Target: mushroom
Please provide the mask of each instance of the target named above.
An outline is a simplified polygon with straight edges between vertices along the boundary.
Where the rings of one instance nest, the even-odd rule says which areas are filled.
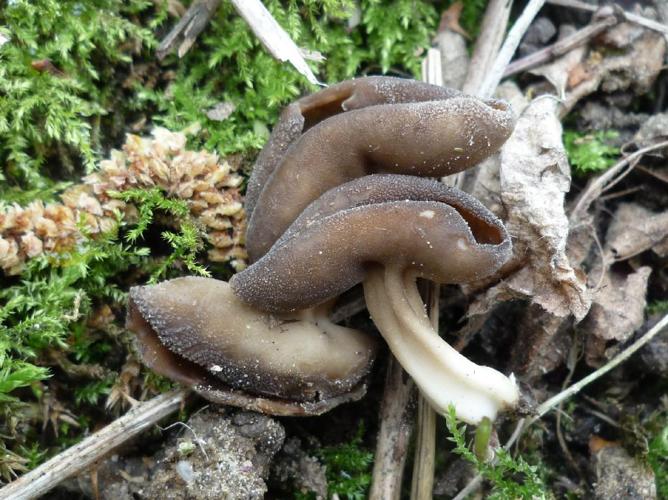
[[[511,255],[511,242],[501,222],[479,202],[465,193],[432,180],[396,175],[369,175],[331,189],[311,204],[262,258],[230,280],[230,284],[236,296],[250,305],[279,314],[313,307],[362,282],[368,309],[376,325],[395,356],[410,375],[437,412],[445,413],[453,403],[461,420],[475,424],[487,417],[493,420],[499,410],[515,407],[520,394],[514,380],[489,367],[478,366],[460,354],[433,332],[417,289],[416,278],[421,277],[444,283],[464,283],[478,280],[494,273]]]
[[[316,413],[357,395],[373,358],[373,339],[326,322],[326,304],[342,292],[362,282],[369,311],[391,350],[439,413],[453,403],[461,420],[475,424],[517,404],[519,393],[514,380],[493,369],[473,364],[433,333],[416,286],[417,276],[443,283],[467,283],[493,274],[510,256],[511,242],[501,222],[471,196],[433,181],[400,173],[439,177],[468,168],[495,151],[511,133],[514,119],[507,104],[493,100],[483,101],[435,86],[389,78],[370,78],[341,83],[289,106],[260,156],[249,185],[246,208],[251,215],[246,244],[254,263],[227,283],[191,278],[131,290],[129,324],[143,342],[144,360],[162,373],[206,389],[207,398],[229,403],[238,389],[256,394],[246,396],[241,405],[275,413]],[[221,383],[228,387],[227,393],[214,388]],[[296,400],[300,411],[287,401]]]
[[[329,189],[361,176],[373,173],[389,173],[439,177],[458,172],[474,165],[498,149],[511,133],[514,122],[513,114],[506,102],[495,100],[482,100],[440,87],[410,80],[385,77],[370,77],[344,82],[299,100],[287,108],[255,165],[248,189],[246,208],[250,216],[246,241],[251,262],[263,256],[308,204]]]
[[[362,397],[365,391],[364,379],[372,363],[376,345],[374,338],[359,331],[332,324],[327,318],[328,305],[309,310],[307,314],[287,315],[280,319],[246,305],[235,296],[226,282],[202,277],[183,277],[150,286],[133,287],[130,292],[127,327],[137,335],[139,349],[143,361],[156,372],[194,388],[206,398],[218,402],[278,415],[312,415],[322,413],[341,403]]]

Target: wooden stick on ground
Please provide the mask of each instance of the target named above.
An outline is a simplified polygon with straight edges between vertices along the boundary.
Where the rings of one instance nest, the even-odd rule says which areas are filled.
[[[418,401],[416,449],[415,453],[411,492],[411,500],[431,500],[433,496],[433,490],[435,463],[436,439],[436,423],[437,415],[431,406],[424,397],[420,395]],[[439,317],[440,285],[431,282],[429,289],[429,305],[430,321],[434,331],[438,336]]]
[[[122,417],[86,438],[78,444],[68,449],[0,489],[0,499],[25,500],[39,497],[45,494],[64,480],[83,471],[116,448],[167,416],[177,411],[183,403],[189,391],[182,389],[177,389],[138,404]]]
[[[157,58],[161,60],[168,54],[178,45],[177,53],[180,58],[184,56],[192,46],[198,36],[208,24],[215,13],[219,5],[221,0],[198,0],[192,3],[180,20],[160,43],[156,51]]]
[[[415,393],[415,386],[413,380],[408,376],[394,356],[390,352],[383,396],[380,413],[380,429],[378,434],[371,488],[369,494],[369,500],[399,500],[404,467],[413,426],[413,407],[412,400]]]
[[[552,44],[527,56],[515,61],[508,65],[503,75],[504,78],[536,67],[565,54],[575,48],[585,44],[590,40],[609,28],[617,24],[619,20],[614,16],[608,16],[591,24]]]
[[[666,25],[648,18],[625,11],[617,5],[613,5],[612,7],[615,13],[624,18],[625,20],[663,34],[663,35],[668,37],[668,27]],[[601,7],[577,0],[546,0],[550,4],[592,12],[595,12]]]

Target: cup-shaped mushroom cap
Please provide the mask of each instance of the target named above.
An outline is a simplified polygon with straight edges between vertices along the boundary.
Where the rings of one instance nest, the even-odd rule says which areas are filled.
[[[296,320],[283,321],[249,307],[236,298],[227,283],[207,278],[187,277],[167,281],[156,285],[131,288],[128,327],[137,333],[143,359],[158,372],[189,385],[218,380],[229,386],[246,392],[295,401],[315,402],[339,396],[355,389],[369,370],[374,355],[375,343],[373,338],[358,331],[331,324],[324,318],[316,318],[316,323]]]
[[[281,161],[288,148],[307,130],[328,118],[341,113],[374,105],[405,102],[417,102],[447,99],[454,96],[461,95],[459,91],[412,80],[380,76],[372,76],[341,82],[320,91],[297,100],[284,109],[267,143],[259,155],[248,182],[245,203],[246,213],[250,216],[255,206],[258,197],[268,178]]]
[[[372,173],[389,173],[436,177],[452,174],[473,166],[498,149],[509,136],[513,128],[514,118],[509,106],[502,101],[492,100],[485,101],[465,96],[456,96],[444,100],[378,105],[351,111],[330,117],[311,128],[293,143],[267,180],[257,200],[248,226],[247,247],[251,260],[256,260],[266,253],[273,244],[305,208],[327,190],[356,178]]]
[[[441,283],[463,283],[477,280],[492,274],[511,256],[511,242],[501,222],[479,202],[467,194],[434,181],[407,176],[382,175],[364,177],[332,189],[311,205],[265,256],[245,270],[234,276],[230,282],[235,294],[245,302],[261,309],[273,312],[286,312],[314,306],[336,296],[364,280],[369,264],[379,264],[412,271],[417,275]]]

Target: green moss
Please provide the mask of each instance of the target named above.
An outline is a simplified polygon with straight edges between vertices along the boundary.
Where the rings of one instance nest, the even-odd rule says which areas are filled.
[[[326,447],[316,452],[326,467],[328,484],[328,494],[351,500],[362,500],[366,498],[371,481],[371,466],[373,462],[373,453],[363,448],[362,443],[364,432],[364,424],[359,425],[356,435],[349,442],[330,447]]]
[[[111,124],[107,118],[126,109],[123,80],[129,73],[133,59],[142,49],[155,45],[153,32],[154,24],[163,18],[159,15],[151,21],[141,20],[140,15],[154,4],[146,0],[90,0],[83,2],[76,0],[14,0],[0,10],[0,24],[5,42],[0,47],[0,172],[8,181],[30,188],[45,188],[53,181],[43,175],[46,164],[60,163],[60,168],[50,168],[52,172],[71,171],[81,163],[91,170],[101,147],[99,127]]]
[[[126,238],[132,244],[143,236],[146,230],[153,221],[156,210],[160,211],[171,219],[170,221],[178,226],[180,232],[164,231],[160,234],[171,248],[170,254],[157,267],[151,274],[150,283],[154,283],[164,276],[173,264],[178,261],[184,264],[189,272],[202,276],[210,276],[209,272],[202,265],[197,262],[197,254],[203,247],[202,230],[196,226],[189,216],[190,211],[186,202],[182,200],[170,199],[158,188],[148,190],[140,189],[127,190],[121,193],[110,193],[115,197],[131,203],[138,207],[139,219],[134,227],[127,233]]]
[[[668,310],[668,300],[657,300],[647,305],[646,311],[648,315],[665,314]]]
[[[145,106],[154,106],[158,109],[152,119],[172,130],[182,129],[197,123],[203,127],[198,143],[225,154],[260,148],[281,107],[304,91],[315,90],[290,65],[275,60],[262,46],[230,4],[224,1],[210,25],[200,36],[196,46],[181,60],[172,55],[167,64],[176,66],[176,76],[166,89],[140,89],[138,93]],[[420,69],[420,53],[428,46],[438,19],[437,11],[431,3],[423,0],[361,0],[361,22],[350,29],[347,23],[353,4],[350,0],[306,1],[286,1],[270,0],[264,3],[300,47],[320,52],[326,59],[320,63],[313,63],[312,67],[322,81],[332,83],[365,73],[376,74],[388,72],[418,76]],[[205,112],[221,101],[233,104],[236,110],[224,121],[214,121]]]
[[[572,130],[564,130],[564,143],[570,162],[575,169],[576,173],[581,175],[589,173],[599,172],[608,168],[615,163],[620,151],[618,147],[610,145],[610,141],[618,137],[619,133],[613,130],[599,131],[589,134],[585,134]]]
[[[485,498],[498,500],[513,499],[523,499],[532,500],[552,498],[541,477],[539,467],[528,463],[521,457],[514,457],[504,449],[497,449],[494,463],[489,462],[479,459],[466,443],[466,426],[458,424],[455,407],[451,405],[445,417],[447,427],[451,434],[450,440],[456,445],[453,452],[472,464],[483,477],[491,486],[491,491]]]
[[[668,499],[668,421],[665,425],[653,438],[649,444],[648,460],[655,473],[658,498]]]

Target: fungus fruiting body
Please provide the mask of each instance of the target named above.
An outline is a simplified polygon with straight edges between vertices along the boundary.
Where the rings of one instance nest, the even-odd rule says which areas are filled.
[[[346,183],[327,192],[309,206],[265,256],[231,280],[231,286],[241,300],[278,314],[310,307],[334,297],[358,283],[363,282],[367,306],[376,325],[396,357],[437,411],[445,413],[449,404],[454,404],[461,419],[475,424],[485,417],[493,419],[500,409],[514,406],[520,396],[513,380],[493,369],[476,365],[457,352],[433,332],[417,289],[416,278],[421,277],[443,283],[464,283],[481,279],[496,271],[510,256],[511,244],[503,225],[476,200],[462,192],[431,180],[408,176],[371,175]]]
[[[267,149],[273,151],[270,162],[261,157],[257,177],[251,177],[252,207],[247,234],[247,250],[252,261],[260,258],[309,204],[328,190],[356,178],[373,173],[388,173],[435,177],[445,176],[471,167],[499,148],[512,131],[513,115],[506,103],[495,100],[484,101],[436,86],[392,78],[371,77],[354,81],[357,85],[352,87],[340,84],[350,97],[332,101],[329,88],[309,97],[309,106],[300,105],[302,116],[295,109],[285,121],[292,123],[295,115],[302,117],[290,130],[299,129],[299,124],[309,124],[311,115],[333,115],[304,130],[302,134],[288,136],[279,132],[287,125],[281,123],[277,134],[270,139]],[[278,160],[275,153],[278,148],[284,153]],[[333,102],[338,104],[338,115],[333,112]],[[327,112],[317,113],[322,106]]]
[[[185,277],[171,280],[153,286],[135,287],[130,292],[128,326],[139,338],[140,352],[145,363],[155,371],[187,385],[194,386],[206,397],[222,399],[224,393],[253,394],[259,397],[246,399],[244,406],[280,414],[312,414],[321,412],[334,402],[342,402],[347,394],[363,391],[363,379],[369,370],[375,353],[375,340],[362,332],[333,324],[327,318],[327,307],[310,309],[308,318],[298,313],[279,318],[249,306],[238,299],[225,281],[196,277]]]
[[[322,305],[361,282],[370,314],[389,347],[437,411],[443,413],[453,403],[461,420],[475,424],[517,404],[519,393],[514,380],[491,368],[475,365],[434,334],[415,283],[418,276],[441,283],[465,283],[492,275],[510,257],[511,243],[503,224],[470,195],[423,177],[441,176],[468,168],[495,151],[512,132],[513,116],[505,102],[483,101],[441,88],[407,80],[373,77],[342,83],[297,101],[286,109],[261,155],[248,187],[247,210],[252,213],[246,243],[254,263],[227,283],[191,278],[135,289],[131,294],[130,324],[144,341],[144,359],[153,357],[153,366],[170,376],[175,364],[205,368],[207,382],[212,377],[234,388],[268,397],[317,405],[317,401],[341,401],[361,384],[373,358],[372,337],[328,323]],[[192,385],[190,374],[181,379]]]

